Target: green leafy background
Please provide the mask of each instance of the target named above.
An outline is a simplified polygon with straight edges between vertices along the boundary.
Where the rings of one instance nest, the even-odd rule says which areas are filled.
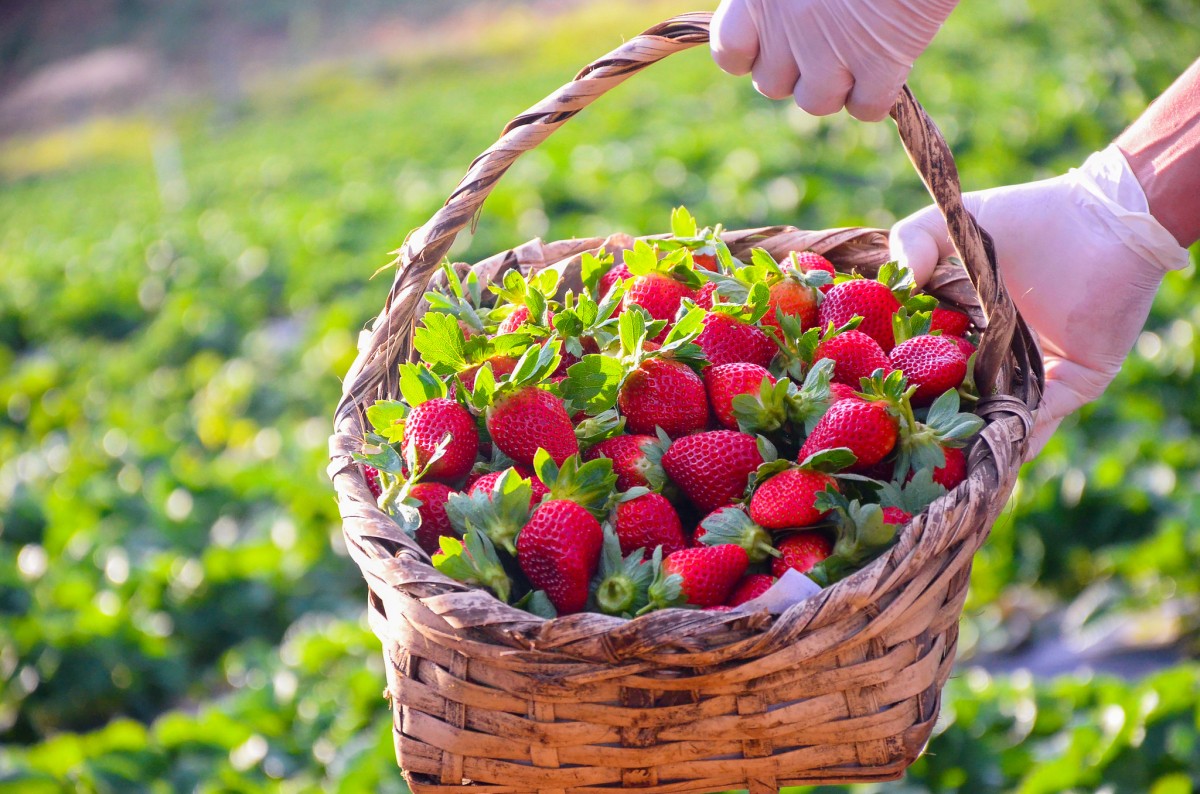
[[[381,62],[321,66],[252,90],[233,108],[202,100],[0,144],[0,792],[404,791],[394,760],[380,648],[364,622],[365,585],[345,552],[325,465],[330,417],[360,329],[382,304],[388,277],[368,278],[411,228],[423,223],[505,122],[625,37],[692,4],[609,0],[548,17],[519,6],[491,6],[486,25]],[[1200,457],[1196,328],[1200,307],[1191,269],[1168,276],[1134,356],[1104,398],[1068,422],[1023,478],[975,565],[957,673],[947,687],[937,737],[903,782],[858,792],[1188,792],[1200,789],[1200,628]],[[663,230],[675,204],[732,228],[782,222],[809,228],[888,224],[927,202],[889,124],[863,125],[842,115],[817,121],[718,72],[701,48],[666,61],[602,99],[514,167],[487,203],[475,234],[460,238],[455,256],[476,259],[528,239]],[[913,73],[912,87],[948,136],[968,190],[1056,175],[1105,145],[1200,52],[1200,12],[1187,0],[1036,0],[1026,3],[964,3]]]

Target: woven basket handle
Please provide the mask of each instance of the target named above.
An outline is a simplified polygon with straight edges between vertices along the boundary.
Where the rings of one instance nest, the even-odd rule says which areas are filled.
[[[637,36],[583,69],[572,81],[509,122],[497,142],[476,158],[443,207],[424,225],[410,234],[398,252],[396,276],[384,308],[344,382],[343,398],[338,410],[338,421],[360,411],[363,401],[396,393],[397,363],[408,354],[413,320],[424,291],[460,231],[470,223],[501,176],[523,152],[531,150],[587,105],[637,72],[667,56],[708,42],[711,13],[688,13],[668,20]],[[976,361],[976,382],[986,395],[1000,373],[1016,322],[1016,313],[996,269],[990,240],[963,206],[956,166],[942,134],[905,86],[891,112],[906,150],[948,223],[949,232],[978,295],[988,325]]]

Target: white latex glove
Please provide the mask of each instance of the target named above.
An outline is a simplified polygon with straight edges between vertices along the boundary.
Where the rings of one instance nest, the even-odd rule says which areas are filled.
[[[717,65],[733,75],[752,73],[755,87],[765,96],[779,100],[793,95],[799,107],[814,115],[830,115],[845,106],[850,115],[867,122],[885,119],[912,67],[955,6],[958,0],[722,0],[711,24],[711,50]]]
[[[1046,391],[1037,414],[1028,459],[1037,454],[1063,419],[1083,405],[1099,397],[1117,373],[1143,327],[1156,292],[1165,272],[1188,265],[1188,253],[1148,211],[1146,196],[1123,155],[1115,145],[1091,156],[1082,167],[1054,179],[964,194],[964,205],[993,237],[998,263],[1006,288],[1042,345],[1046,374]],[[897,223],[891,234],[891,256],[914,270],[918,284],[925,283],[939,258],[954,254],[944,221],[936,208],[931,206]]]

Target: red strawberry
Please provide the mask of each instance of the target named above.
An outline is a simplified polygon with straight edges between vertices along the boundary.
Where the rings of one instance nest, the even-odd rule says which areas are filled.
[[[830,386],[831,404],[846,399],[860,399],[856,393],[856,388],[839,382],[831,382]]]
[[[479,450],[479,436],[475,418],[452,398],[435,398],[416,406],[409,415],[404,429],[403,446],[406,451],[411,445],[415,448],[418,464],[423,467],[447,435],[452,437],[441,458],[432,463],[426,476],[440,480],[455,480],[467,474],[473,466]]]
[[[717,286],[716,282],[707,282],[696,292],[695,302],[698,306],[707,310],[711,310],[715,301],[715,294]]]
[[[965,338],[954,336],[947,336],[947,338],[954,342],[955,344],[967,359],[976,352],[976,346]]]
[[[760,596],[767,592],[776,580],[773,576],[765,574],[750,574],[743,577],[733,590],[727,602],[728,606],[735,607]]]
[[[705,372],[704,378],[710,403],[714,413],[721,425],[730,429],[738,429],[738,423],[732,405],[733,398],[740,394],[758,395],[763,379],[768,380],[771,385],[775,385],[776,379],[763,367],[753,363],[736,362],[709,367]]]
[[[956,310],[939,307],[932,310],[931,326],[930,331],[942,331],[945,336],[964,337],[970,324],[970,316]]]
[[[708,420],[708,408],[704,383],[692,369],[679,362],[667,359],[649,359],[627,377],[618,394],[617,405],[625,419],[627,431],[637,434],[652,434],[658,426],[671,437],[678,437],[705,428]]]
[[[672,323],[684,298],[695,298],[695,292],[691,287],[662,273],[653,272],[634,279],[628,286],[624,296],[622,305],[624,309],[634,304],[641,306],[655,319]]]
[[[519,306],[500,323],[497,329],[497,334],[507,334],[514,333],[522,325],[530,319],[530,311],[527,306]]]
[[[693,252],[693,261],[696,267],[711,271],[715,271],[718,265],[718,261],[714,253],[705,253]]]
[[[688,604],[700,607],[710,607],[725,604],[730,594],[749,566],[749,560],[744,548],[731,544],[683,549],[667,556],[662,563],[663,574],[669,575],[676,574],[682,579],[681,588]]]
[[[531,490],[530,508],[535,507],[550,490],[532,473],[513,467],[512,469],[517,476],[530,480]],[[494,490],[496,483],[506,470],[502,470],[485,474],[467,487],[468,494],[483,493],[490,493]]]
[[[967,471],[966,454],[962,448],[944,447],[945,463],[942,467],[935,468],[932,475],[933,481],[940,484],[949,490],[954,488],[966,479]]]
[[[911,399],[914,406],[930,405],[941,394],[962,384],[967,368],[967,359],[952,340],[941,336],[919,335],[905,341],[896,346],[889,355],[891,366],[902,371],[910,384],[918,387]]]
[[[409,493],[411,497],[422,503],[418,508],[420,523],[415,535],[417,541],[421,548],[431,555],[439,550],[439,538],[443,536],[457,537],[457,533],[453,528],[446,512],[446,503],[453,490],[446,485],[434,482],[420,482],[413,486]]]
[[[648,493],[633,499],[619,503],[614,510],[614,525],[620,544],[622,555],[628,555],[640,548],[645,549],[648,557],[659,544],[663,547],[663,554],[668,555],[688,546],[679,517],[671,503],[660,494]]]
[[[880,401],[842,400],[833,404],[815,426],[800,450],[798,460],[802,461],[811,455],[824,450],[846,447],[856,456],[855,470],[869,467],[879,462],[891,452],[896,445],[898,434],[898,421],[889,411],[887,403]]]
[[[831,323],[837,328],[850,321],[858,314],[864,318],[857,329],[877,341],[886,354],[894,345],[892,318],[901,305],[888,286],[878,281],[866,279],[853,279],[835,285],[826,295],[819,308],[818,314],[820,327],[825,328]]]
[[[738,362],[746,362],[756,364],[765,368],[770,364],[778,348],[766,333],[753,325],[741,321],[727,314],[710,312],[703,319],[704,328],[694,341],[704,352],[709,363],[714,366]]]
[[[516,358],[505,355],[498,355],[488,359],[486,363],[490,363],[494,377],[498,380],[514,371],[518,362]],[[482,364],[470,367],[458,374],[465,388],[473,391],[475,378]]]
[[[812,251],[806,251],[794,254],[794,261],[797,267],[803,272],[808,272],[816,270],[828,272],[831,277],[836,276],[837,272],[832,263],[824,257]],[[822,293],[827,293],[833,286],[832,282],[819,288]]]
[[[771,286],[769,290],[768,310],[759,322],[765,327],[780,328],[777,312],[798,318],[802,330],[815,327],[818,319],[817,293],[814,289],[795,280],[786,278]]]
[[[779,541],[777,547],[782,556],[772,560],[772,574],[777,577],[782,577],[790,568],[806,574],[818,563],[829,557],[833,550],[833,544],[827,536],[818,531],[811,530],[792,534]]]
[[[882,508],[883,521],[888,524],[903,525],[913,518],[911,514],[898,507],[891,506]]]
[[[581,611],[587,603],[590,580],[598,566],[603,537],[601,525],[587,509],[573,502],[559,499],[544,502],[537,507],[516,538],[517,558],[521,569],[535,588],[544,590],[559,614],[568,614]]]
[[[683,437],[672,443],[662,458],[662,465],[668,476],[676,483],[691,502],[702,511],[709,512],[729,504],[744,492],[749,476],[763,461],[755,436],[730,430],[716,430]]]
[[[617,491],[624,491],[640,486],[660,489],[663,483],[663,474],[660,466],[647,455],[647,450],[658,444],[658,438],[648,435],[622,435],[600,441],[584,453],[584,460],[593,460],[601,457],[610,458],[613,462],[613,470],[617,477]]]
[[[608,270],[605,274],[601,276],[598,282],[598,294],[595,298],[598,300],[608,293],[617,280],[630,278],[632,275],[627,266],[623,263],[618,263]]]
[[[573,426],[562,399],[548,391],[532,386],[525,386],[500,397],[487,411],[486,425],[495,445],[518,464],[531,468],[537,448],[544,448],[555,462],[559,463],[578,452],[578,443]]]
[[[814,360],[829,358],[835,362],[833,382],[842,383],[857,389],[862,377],[869,377],[877,368],[890,372],[891,366],[888,357],[875,339],[858,330],[850,330],[824,340],[817,347],[814,354]]]
[[[769,530],[778,530],[809,526],[821,520],[828,513],[814,508],[815,496],[831,486],[837,491],[837,481],[830,475],[819,471],[804,469],[787,469],[771,477],[756,488],[750,500],[750,515],[754,522]]]
[[[373,496],[377,499],[382,495],[382,488],[379,471],[371,466],[363,464],[362,469],[369,489]]]

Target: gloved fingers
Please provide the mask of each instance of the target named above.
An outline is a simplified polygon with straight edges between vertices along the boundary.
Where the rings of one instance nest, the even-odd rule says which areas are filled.
[[[903,219],[893,226],[889,236],[890,254],[899,264],[912,270],[918,286],[925,284],[932,274],[940,258],[951,255],[954,251],[946,226],[945,221],[937,207],[932,205]]]
[[[846,110],[853,117],[861,121],[874,122],[885,119],[894,104],[910,69],[897,67],[895,71],[886,77],[869,77],[856,75],[853,86],[845,103]]]
[[[790,97],[800,77],[800,73],[795,61],[789,53],[775,51],[768,42],[765,48],[761,50],[752,68],[752,81],[756,90],[765,97],[772,99],[784,99]]]
[[[759,54],[759,31],[746,5],[746,0],[722,0],[712,19],[710,31],[710,49],[714,60],[721,69],[730,74],[740,76],[750,72]]]
[[[848,70],[839,67],[831,69],[803,69],[793,91],[793,96],[797,105],[806,112],[816,116],[830,115],[842,109],[855,85],[854,78]]]

